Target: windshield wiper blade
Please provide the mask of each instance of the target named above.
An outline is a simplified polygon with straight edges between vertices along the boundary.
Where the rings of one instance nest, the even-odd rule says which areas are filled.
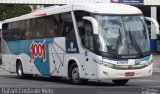
[[[121,37],[120,27],[119,29],[119,37],[118,35],[117,40],[116,47],[114,53],[115,58],[117,58],[118,54],[117,56],[118,50],[120,45],[122,45],[122,37],[121,39],[122,35]]]
[[[139,46],[137,42],[134,37],[135,36],[132,36],[130,29],[129,31],[129,35],[131,42],[131,44],[133,44],[136,50],[140,56],[141,57],[143,57],[143,55],[142,51]]]
[[[113,45],[108,45],[110,46],[106,46],[108,51],[110,51],[109,54],[111,54],[115,57],[113,58],[117,58],[117,56],[116,52],[117,54],[116,49],[113,49]]]
[[[122,45],[122,37],[120,29],[119,30],[119,37],[116,39],[118,39],[117,43],[118,41],[119,45]]]

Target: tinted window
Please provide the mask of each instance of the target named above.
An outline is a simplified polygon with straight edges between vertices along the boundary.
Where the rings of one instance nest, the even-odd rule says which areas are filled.
[[[75,11],[75,16],[77,24],[78,31],[81,39],[81,44],[82,42],[83,46],[93,51],[94,51],[94,41],[93,28],[91,22],[88,21],[83,19],[84,16],[90,16],[90,13],[83,11]]]
[[[21,21],[19,21],[11,23],[11,29],[10,34],[11,36],[9,37],[13,38],[10,40],[17,40],[21,39]]]
[[[4,39],[9,40],[16,40],[20,39],[24,40],[29,39],[49,38],[60,37],[66,37],[67,39],[74,40],[76,39],[74,28],[73,24],[72,19],[71,13],[61,13],[63,14],[58,14],[42,17],[30,19],[14,22],[6,24],[3,25],[3,32],[4,30],[3,35]]]
[[[45,37],[50,38],[57,37],[61,36],[59,34],[58,24],[59,20],[59,15],[53,15],[45,17],[45,24],[44,29],[45,27],[44,31],[45,33]]]
[[[90,49],[90,50],[94,51],[94,39],[93,35],[94,37],[93,33],[93,29],[92,24],[88,21],[84,21],[84,35],[80,35],[84,37],[81,37],[81,39],[82,39],[84,43],[83,43],[85,47]],[[84,38],[84,39],[83,40],[83,38]]]
[[[20,29],[21,25],[21,21],[16,21],[18,22],[14,22],[7,24],[8,23],[4,24],[3,25],[3,37],[4,39],[9,41],[13,40],[17,40],[21,39],[21,27]]]
[[[63,13],[65,14],[61,14],[61,22],[60,20],[61,25],[62,29],[61,27],[62,31],[62,36],[64,36],[68,39],[71,40],[75,40],[76,39],[75,32],[72,19],[71,13]]]
[[[34,23],[33,27],[34,25],[33,38],[35,39],[40,38],[44,38],[44,18],[42,17],[40,18],[33,19],[33,25]]]
[[[3,28],[2,32],[2,36],[5,40],[9,40],[9,33],[8,35],[9,31],[9,28],[8,30],[9,24],[5,23],[6,24],[3,24],[2,28]]]
[[[31,39],[32,38],[33,24],[33,19],[29,19],[27,20],[23,20],[22,23],[22,27],[21,38],[24,39]]]

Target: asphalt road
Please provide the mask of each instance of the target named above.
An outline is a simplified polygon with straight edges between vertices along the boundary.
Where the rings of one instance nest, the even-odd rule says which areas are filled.
[[[16,74],[0,74],[0,94],[40,94],[44,93],[42,94],[160,94],[160,72],[155,72],[151,78],[135,79],[130,80],[125,86],[117,86],[113,84],[110,80],[102,82],[93,81],[89,81],[89,82],[82,85],[72,85],[69,81],[69,80],[60,79],[56,80],[50,78],[40,77],[36,77],[28,79],[18,79]]]

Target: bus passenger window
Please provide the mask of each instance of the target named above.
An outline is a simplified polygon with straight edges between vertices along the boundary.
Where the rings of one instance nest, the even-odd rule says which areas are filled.
[[[34,26],[35,30],[33,32],[34,37],[33,38],[37,39],[35,38],[39,39],[40,38],[44,38],[44,18],[43,17],[41,18],[35,18],[34,21]]]
[[[23,40],[24,39],[25,40],[33,38],[32,37],[33,26],[33,22],[32,21],[34,20],[29,19],[27,20],[23,20],[22,22],[22,26],[21,39]]]
[[[58,16],[60,15],[57,14],[55,15],[51,15],[44,18],[45,23],[44,21],[45,25],[44,23],[44,33],[45,31],[44,35],[45,33],[45,38],[51,38],[58,37],[58,33],[57,35],[58,29],[58,25],[59,17]]]
[[[72,34],[73,30],[74,30],[73,25],[72,23],[66,23],[65,21],[63,29],[62,36],[68,36]]]

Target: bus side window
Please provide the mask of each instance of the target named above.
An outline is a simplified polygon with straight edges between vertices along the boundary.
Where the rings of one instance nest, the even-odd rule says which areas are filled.
[[[46,38],[53,38],[59,36],[57,35],[58,29],[58,22],[59,18],[56,17],[59,15],[55,14],[57,15],[53,15],[45,17],[44,22],[45,20],[44,24],[45,22],[44,26],[44,30],[46,30],[44,32],[46,33],[44,33]]]
[[[84,30],[85,28],[84,35],[84,46],[89,49],[93,51],[94,51],[94,45],[93,41],[94,43],[93,33],[93,29],[92,25],[89,21],[85,21],[84,24]]]
[[[75,42],[76,38],[75,32],[72,19],[71,13],[65,13],[60,15],[63,15],[61,16],[62,22],[61,21],[62,30],[62,34],[60,34],[64,37],[66,37],[66,39],[70,40],[74,40]]]
[[[63,30],[62,35],[63,36],[73,36],[70,34],[73,34],[73,30],[74,30],[72,22],[64,22]]]
[[[2,36],[4,40],[8,40],[9,36],[8,38],[9,34],[7,34],[9,30],[8,27],[8,23],[6,23],[2,25],[2,35],[4,36]]]
[[[75,11],[74,14],[75,12],[75,16],[77,24],[77,28],[80,36],[81,42],[84,46],[88,48],[89,46],[90,45],[86,46],[87,44],[85,43],[88,43],[86,39],[86,32],[85,27],[87,30],[87,26],[86,28],[85,23],[87,21],[83,20],[84,15],[85,16],[90,16],[90,13],[85,11]],[[90,28],[89,26],[88,28]],[[88,23],[89,23],[89,22],[88,21]],[[92,46],[92,48],[93,48],[93,47]]]
[[[39,39],[40,38],[44,38],[44,18],[42,17],[38,18],[35,18],[33,24],[34,22],[34,29],[33,33],[34,37],[33,38],[37,39],[35,38]]]
[[[21,27],[20,29],[21,25],[21,21],[19,21],[11,23],[11,28],[10,32],[11,36],[10,35],[11,40],[17,40],[21,39],[21,33],[20,35],[21,31]]]
[[[31,29],[33,24],[31,19],[26,20],[22,21],[22,27],[21,38],[22,40],[31,39],[32,37],[32,29]]]

